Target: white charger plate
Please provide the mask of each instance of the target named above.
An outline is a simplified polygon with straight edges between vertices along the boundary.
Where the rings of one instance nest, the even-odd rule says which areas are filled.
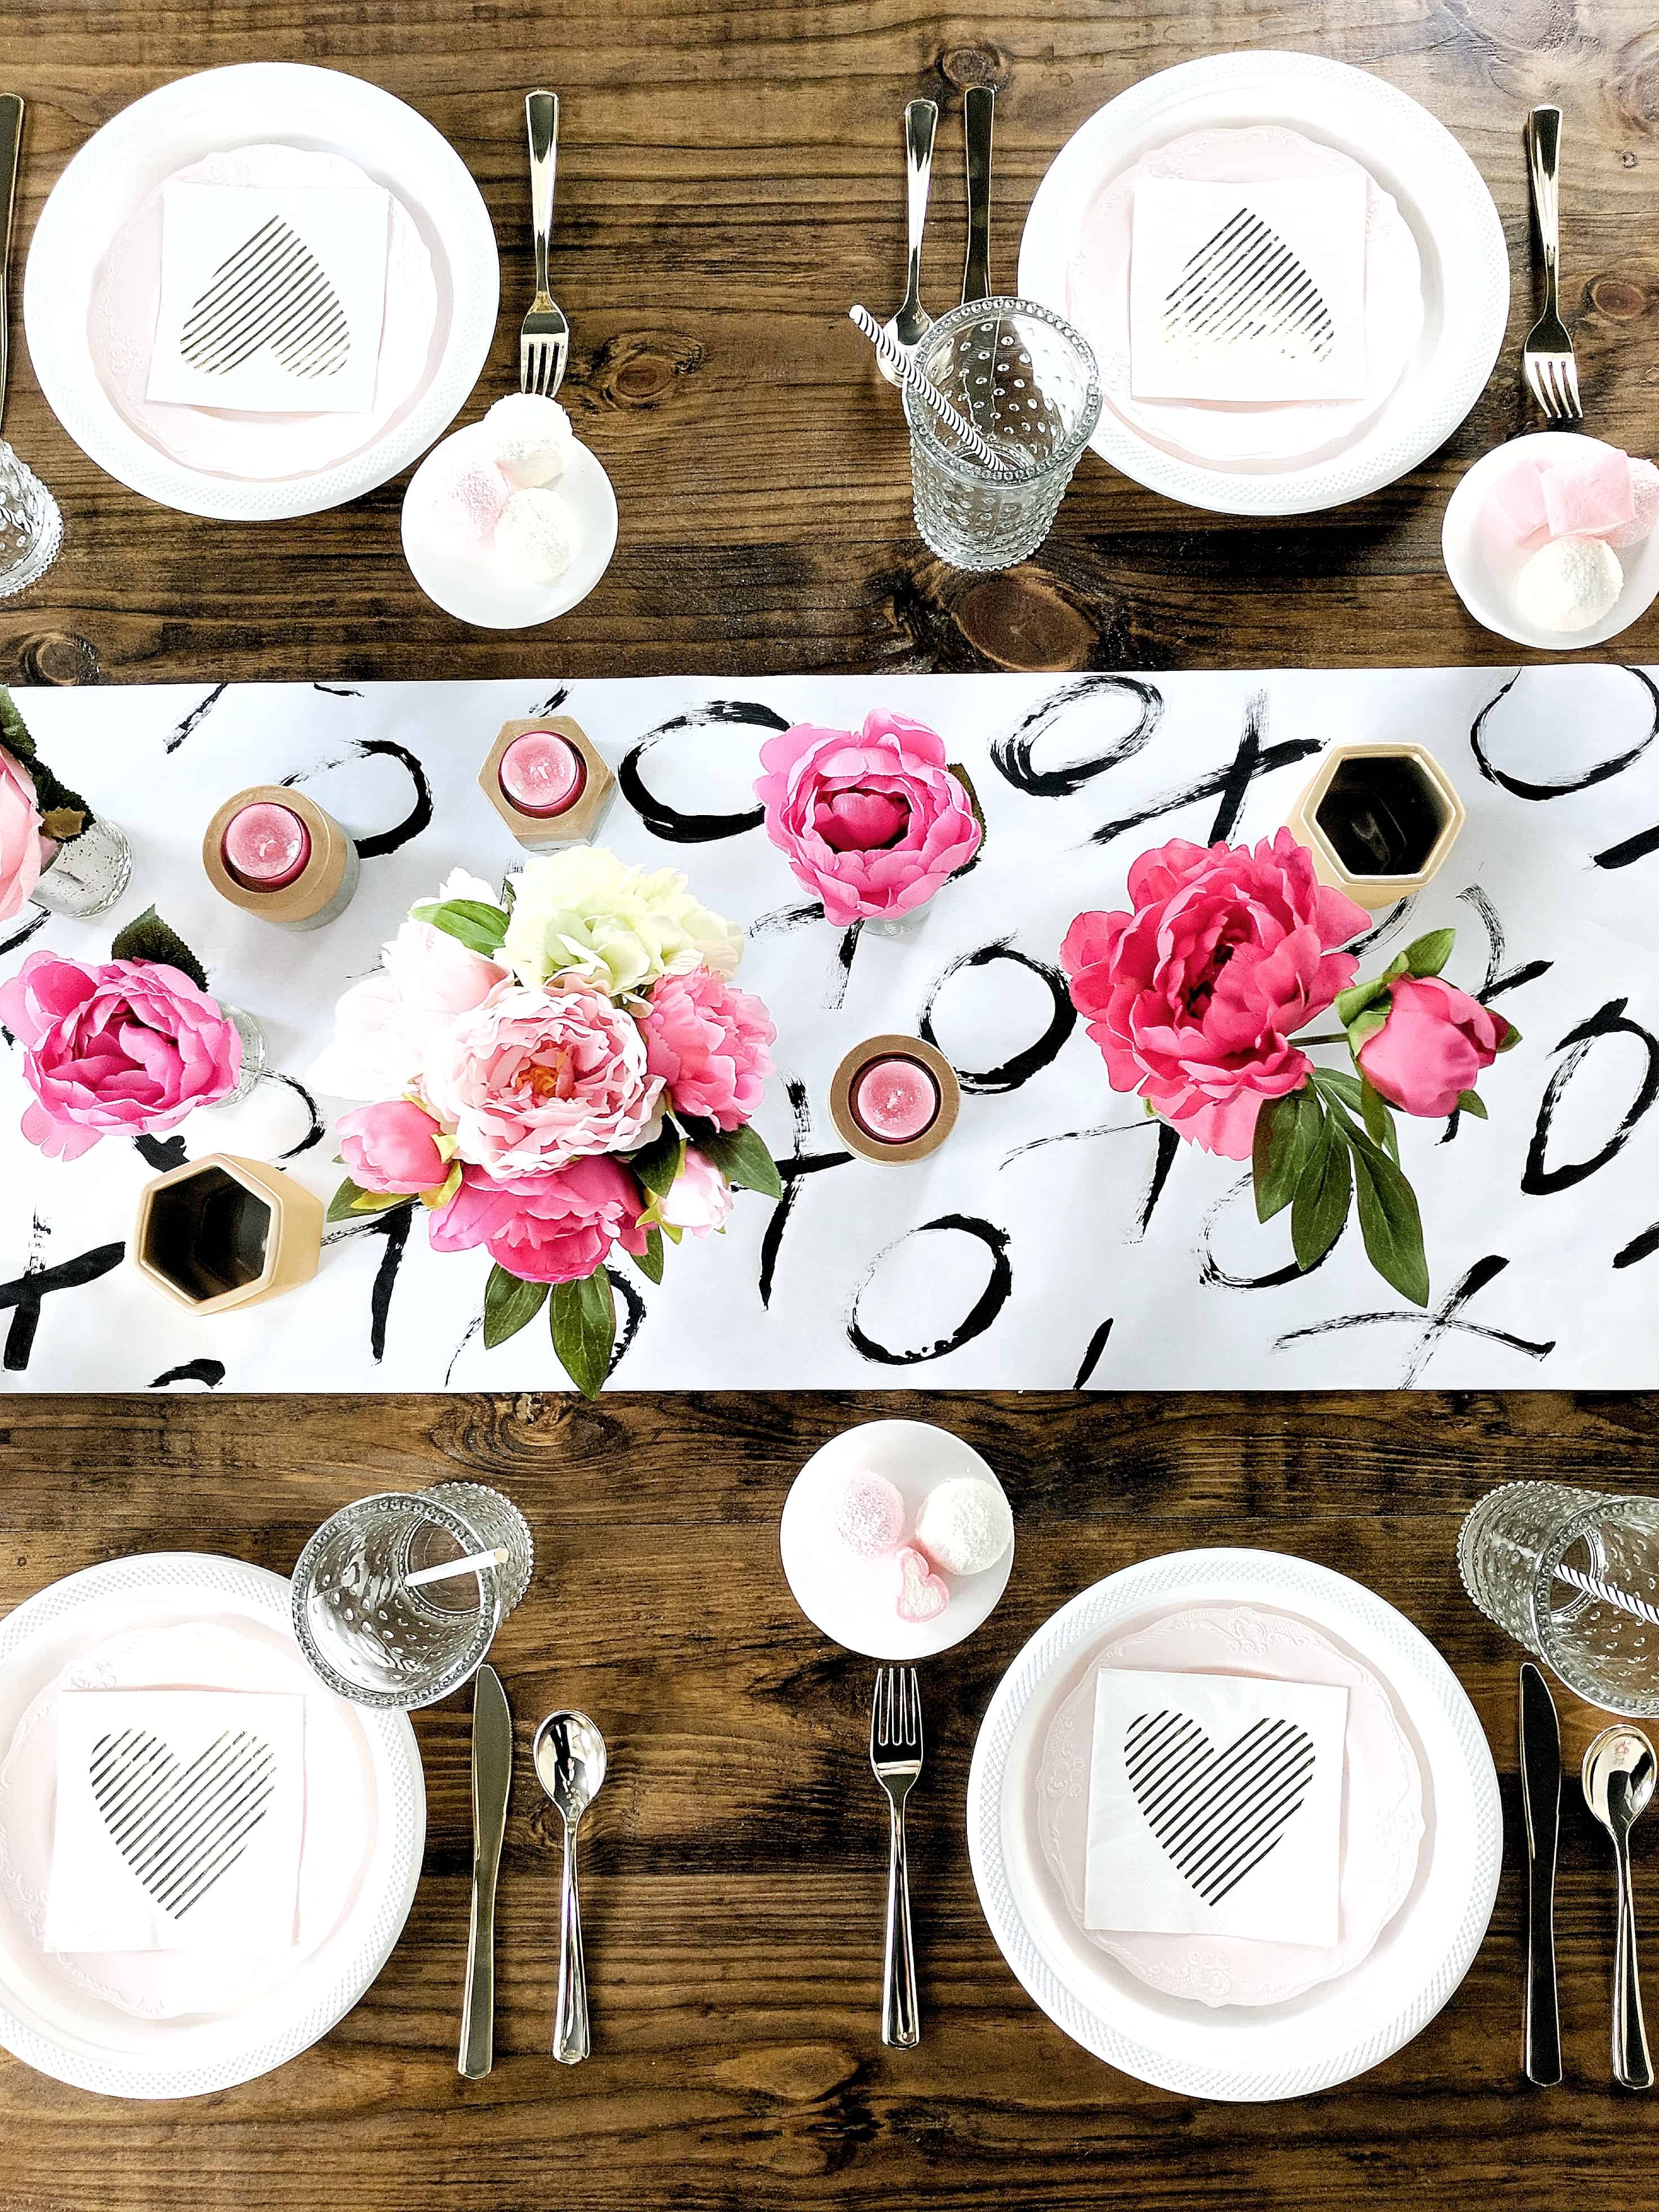
[[[283,1984],[235,2010],[159,2020],[136,2019],[52,1971],[51,1960],[37,1952],[0,1894],[0,2045],[37,2070],[78,2088],[141,2100],[181,2098],[221,2090],[263,2075],[311,2046],[356,2004],[380,1971],[404,1928],[419,1879],[425,1838],[425,1792],[418,1749],[406,1715],[344,1708],[359,1730],[374,1780],[374,1832],[353,1901],[333,1932]],[[0,1745],[9,1741],[20,1717],[69,1661],[100,1641],[129,1630],[197,1617],[242,1618],[288,1636],[290,1589],[286,1578],[244,1562],[204,1554],[163,1553],[100,1564],[71,1576],[25,1601],[0,1623]]]
[[[470,395],[490,349],[499,299],[499,266],[492,225],[477,186],[461,160],[431,124],[380,88],[335,70],[301,64],[258,63],[226,67],[179,80],[141,98],[106,125],[75,155],[50,194],[32,240],[23,288],[24,326],[32,361],[46,399],[67,433],[101,468],[142,495],[180,512],[234,520],[268,520],[322,512],[363,495],[406,468],[442,433]],[[101,266],[112,240],[141,201],[179,167],[245,144],[273,142],[347,156],[404,203],[431,256],[438,295],[436,362],[416,402],[378,438],[335,466],[276,480],[248,482],[191,467],[161,452],[125,419],[98,378],[88,336]]]
[[[1065,314],[1067,271],[1090,204],[1103,188],[1148,153],[1195,130],[1273,123],[1286,125],[1358,161],[1395,201],[1415,238],[1421,261],[1425,325],[1414,355],[1382,408],[1339,453],[1298,467],[1210,467],[1171,453],[1106,409],[1090,444],[1124,475],[1170,498],[1212,511],[1269,517],[1318,511],[1371,493],[1413,468],[1457,428],[1483,390],[1503,341],[1510,292],[1507,250],[1498,211],[1475,167],[1446,129],[1407,95],[1364,71],[1310,54],[1266,52],[1223,54],[1181,64],[1146,79],[1099,109],[1061,149],[1034,196],[1021,244],[1019,293]]]
[[[1024,1647],[996,1690],[976,1740],[968,1790],[969,1852],[981,1907],[1003,1955],[1040,2009],[1084,2047],[1133,2077],[1173,2091],[1226,2101],[1263,2102],[1330,2087],[1364,2072],[1413,2038],[1445,2003],[1473,1962],[1490,1920],[1502,1859],[1501,1809],[1491,1752],[1462,1686],[1425,1637],[1394,1607],[1348,1578],[1307,1561],[1249,1549],[1212,1549],[1170,1554],[1109,1576],[1064,1606]],[[1090,1652],[1110,1632],[1168,1609],[1236,1599],[1296,1615],[1337,1640],[1388,1685],[1419,1760],[1424,1787],[1425,1837],[1411,1892],[1371,1951],[1352,1972],[1275,2006],[1213,2009],[1149,1989],[1118,1963],[1081,1942],[1052,1901],[1036,1821],[1037,1776],[1048,1723]]]

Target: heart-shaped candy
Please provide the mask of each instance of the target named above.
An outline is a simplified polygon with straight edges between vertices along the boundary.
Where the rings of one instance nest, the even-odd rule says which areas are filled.
[[[896,1607],[899,1619],[917,1624],[938,1617],[949,1603],[951,1593],[946,1583],[933,1573],[923,1553],[906,1546],[896,1553],[898,1578]]]

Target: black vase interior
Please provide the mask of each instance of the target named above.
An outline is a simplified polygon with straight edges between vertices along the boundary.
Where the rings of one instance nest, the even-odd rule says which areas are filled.
[[[152,1199],[146,1230],[143,1258],[190,1297],[202,1302],[255,1282],[264,1272],[271,1218],[270,1204],[216,1164],[156,1192]]]
[[[1425,867],[1451,814],[1445,799],[1416,759],[1408,756],[1357,756],[1340,762],[1314,811],[1318,826],[1345,869],[1354,878],[1416,875]]]

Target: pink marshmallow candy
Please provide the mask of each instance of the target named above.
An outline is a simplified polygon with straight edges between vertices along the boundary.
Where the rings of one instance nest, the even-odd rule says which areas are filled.
[[[904,1533],[906,1510],[902,1494],[892,1482],[870,1470],[858,1470],[842,1478],[830,1507],[830,1524],[838,1540],[858,1558],[871,1559],[891,1552]]]
[[[1571,536],[1604,536],[1629,524],[1633,515],[1631,462],[1622,451],[1591,447],[1582,460],[1555,461],[1541,477],[1545,515],[1552,538]]]
[[[1607,533],[1607,543],[1614,549],[1626,548],[1644,541],[1659,527],[1659,467],[1649,459],[1632,458],[1629,465],[1632,513],[1629,522]]]
[[[933,1574],[924,1554],[913,1547],[903,1547],[896,1554],[898,1581],[895,1606],[898,1619],[913,1623],[921,1623],[938,1617],[947,1607],[951,1595],[947,1583]]]
[[[459,534],[476,542],[486,541],[491,536],[505,506],[509,489],[501,471],[492,464],[473,465],[462,471],[451,487],[448,501],[453,524]]]
[[[1493,514],[1505,532],[1517,544],[1547,526],[1542,475],[1536,462],[1528,456],[1520,459],[1514,467],[1498,479],[1491,496]]]

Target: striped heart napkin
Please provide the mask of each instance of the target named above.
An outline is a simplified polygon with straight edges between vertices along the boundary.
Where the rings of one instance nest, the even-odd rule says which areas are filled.
[[[1130,268],[1131,392],[1136,399],[1231,403],[1357,399],[1367,389],[1364,313],[1366,179],[1357,171],[1319,179],[1316,191],[1306,179],[1219,183],[1146,176],[1134,186]]]
[[[294,1942],[304,1806],[303,1695],[276,1693],[140,1689],[65,1691],[57,1710],[57,1779],[52,1859],[43,1936],[46,1950],[68,1953],[285,1948]]]
[[[163,191],[160,301],[146,395],[148,399],[250,412],[363,411],[373,405],[384,315],[391,202],[378,185],[264,186],[173,181]]]
[[[1097,1678],[1085,1887],[1085,1926],[1104,1931],[1222,1935],[1299,1944],[1331,1945],[1337,1940],[1346,1688],[1230,1675],[1143,1673],[1103,1667]]]

